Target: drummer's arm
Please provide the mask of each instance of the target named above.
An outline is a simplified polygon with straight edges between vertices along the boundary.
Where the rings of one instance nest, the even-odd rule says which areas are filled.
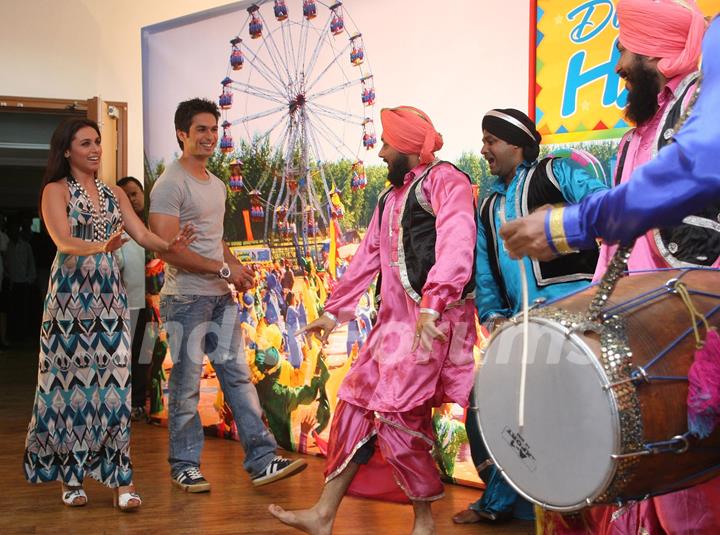
[[[657,157],[635,170],[630,181],[609,191],[589,197],[577,206],[567,207],[563,214],[563,226],[568,243],[577,248],[591,247],[595,238],[599,237],[610,243],[629,243],[636,237],[651,228],[676,225],[686,216],[701,207],[720,200],[720,174],[714,164],[717,154],[717,147],[695,145],[683,146],[683,138],[660,151]]]
[[[511,317],[511,310],[507,307],[503,306],[505,301],[501,294],[500,288],[491,271],[488,253],[488,242],[484,227],[481,221],[477,221],[476,256],[475,283],[475,301],[479,320],[483,324],[492,320]]]

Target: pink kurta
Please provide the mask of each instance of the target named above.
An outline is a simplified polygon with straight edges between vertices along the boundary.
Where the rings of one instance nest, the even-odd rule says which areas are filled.
[[[625,136],[621,142],[618,151],[618,155],[622,153],[625,144],[629,143],[627,154],[620,183],[627,182],[636,168],[654,158],[657,140],[658,130],[663,127],[661,121],[666,111],[673,101],[675,92],[687,74],[683,74],[670,79],[664,88],[658,96],[659,109],[650,121],[636,128]],[[652,230],[637,239],[630,256],[627,269],[631,271],[638,271],[670,267],[655,246]],[[615,245],[610,246],[603,244],[600,249],[599,259],[594,277],[595,281],[600,280],[617,248]],[[692,89],[684,98],[686,105],[693,96]],[[712,266],[720,268],[720,259]]]
[[[461,301],[462,291],[472,275],[475,234],[474,206],[470,183],[467,178],[449,165],[441,164],[433,169],[424,181],[422,188],[436,215],[436,263],[429,273],[422,293],[424,306],[438,311],[441,315],[438,325],[448,336],[448,343],[435,342],[429,354],[420,349],[411,352],[420,305],[409,296],[401,282],[398,261],[398,244],[402,237],[400,217],[411,181],[425,169],[425,165],[420,165],[407,174],[403,188],[394,188],[387,197],[381,223],[376,210],[365,236],[349,267],[324,308],[344,322],[354,317],[356,304],[378,272],[382,273],[381,304],[376,322],[367,341],[339,390],[338,397],[354,405],[379,412],[407,412],[431,398],[438,404],[452,401],[466,406],[473,379],[474,362],[472,351],[476,337],[473,300]]]

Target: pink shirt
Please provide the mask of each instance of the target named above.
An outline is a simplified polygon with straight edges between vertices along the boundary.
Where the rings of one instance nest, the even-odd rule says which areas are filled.
[[[618,155],[622,154],[625,144],[629,144],[620,183],[627,182],[636,168],[652,159],[655,155],[658,138],[658,130],[664,126],[661,122],[667,110],[672,104],[675,99],[675,92],[680,90],[680,84],[689,74],[683,74],[670,79],[658,96],[659,109],[650,121],[628,132],[623,138],[618,149]],[[665,268],[670,267],[657,249],[654,241],[653,230],[637,238],[627,265],[629,271]],[[599,280],[604,273],[618,246],[602,244],[600,251],[598,262],[594,276],[595,281]],[[693,94],[692,90],[685,96],[685,105],[687,105]],[[720,267],[719,259],[712,267]]]
[[[422,292],[422,306],[436,310],[442,315],[436,325],[449,336],[446,343],[435,341],[429,354],[421,349],[412,351],[416,323],[421,305],[412,298],[402,285],[398,263],[399,245],[402,236],[401,215],[412,181],[424,171],[425,165],[418,166],[406,175],[403,188],[393,188],[387,197],[381,222],[376,209],[365,236],[349,267],[324,308],[343,322],[354,318],[356,304],[378,273],[382,272],[381,303],[376,324],[339,390],[338,397],[354,405],[380,412],[406,412],[431,399],[436,404],[453,401],[466,406],[473,379],[474,361],[472,352],[476,336],[473,298],[461,299],[463,290],[473,274],[474,245],[476,232],[472,191],[468,178],[450,165],[441,164],[434,168],[423,182],[422,189],[436,216],[436,263],[430,271]]]

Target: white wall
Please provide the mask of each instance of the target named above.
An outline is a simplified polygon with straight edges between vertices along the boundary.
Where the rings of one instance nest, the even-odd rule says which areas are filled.
[[[3,0],[0,9],[0,94],[14,96],[83,99],[98,95],[106,100],[127,101],[129,108],[129,174],[142,177],[142,74],[140,29],[145,26],[227,4],[227,0]],[[434,108],[449,104],[458,122],[478,125],[487,108],[512,106],[524,109],[527,105],[528,0],[504,0],[500,6],[493,0],[447,0],[441,3],[427,0],[344,0],[360,27],[367,28],[368,47],[377,55],[391,54],[406,67],[417,68],[417,76],[392,90],[393,104],[415,104],[426,109],[432,118]],[[443,74],[443,58],[463,57],[468,71],[481,72],[488,81],[470,90],[476,98],[461,101],[453,100],[455,82],[448,88],[447,81],[463,74],[454,72],[451,78]],[[393,23],[382,44],[372,45],[370,26],[376,23],[387,28],[389,22]],[[479,148],[476,140],[467,139],[467,148]],[[378,86],[384,73],[375,71]],[[447,132],[453,126],[445,124],[442,129]]]
[[[106,100],[128,102],[129,116],[128,130],[129,174],[139,177],[143,177],[142,142],[142,74],[140,29],[145,26],[229,3],[222,0],[2,0],[0,11],[0,94],[12,96],[82,99],[99,96]]]

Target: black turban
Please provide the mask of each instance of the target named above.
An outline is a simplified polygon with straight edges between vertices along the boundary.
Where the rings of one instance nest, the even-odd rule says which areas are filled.
[[[530,149],[525,152],[535,156],[531,158],[525,158],[531,161],[535,159],[539,153],[539,144],[542,138],[541,134],[537,131],[534,122],[525,114],[519,110],[511,108],[505,109],[494,109],[488,112],[484,117],[482,123],[482,128],[491,134],[504,141],[512,145]]]

